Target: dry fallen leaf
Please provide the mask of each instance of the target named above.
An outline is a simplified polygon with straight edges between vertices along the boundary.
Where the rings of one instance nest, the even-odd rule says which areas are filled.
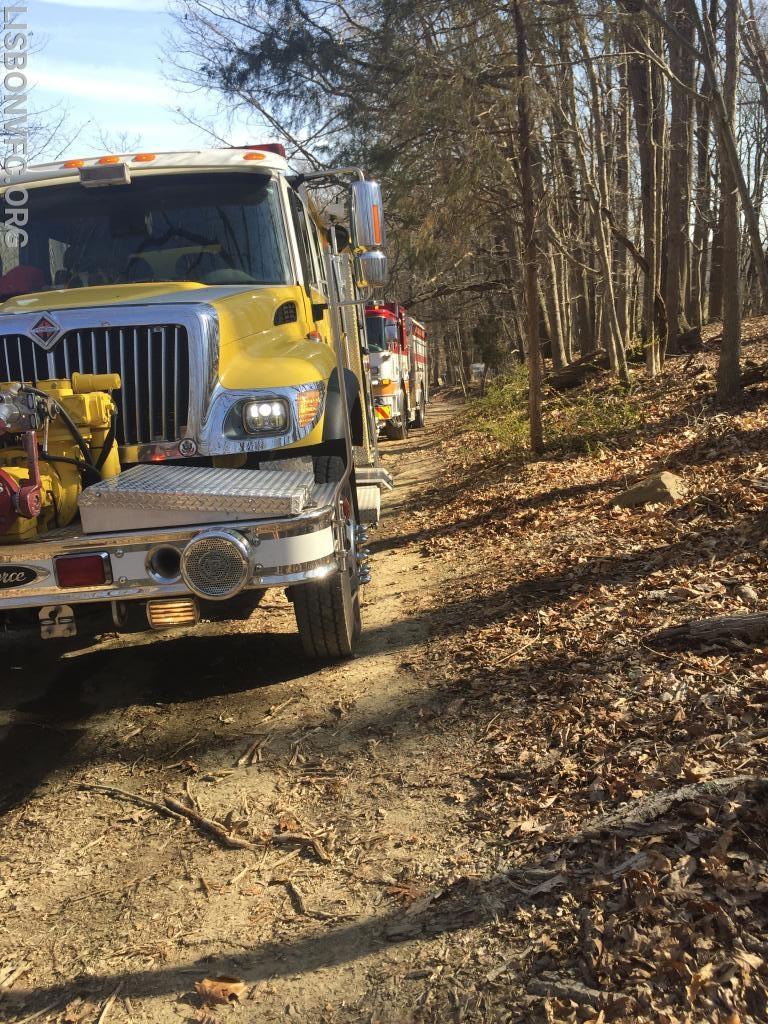
[[[196,990],[204,1005],[234,1004],[239,1002],[245,993],[247,985],[241,979],[224,976],[213,978],[207,978],[195,983]]]
[[[407,906],[410,906],[418,900],[425,896],[425,891],[412,883],[389,885],[385,890],[387,894],[392,896]]]
[[[566,883],[567,878],[563,873],[559,873],[554,876],[528,890],[526,895],[529,897],[551,892],[555,888]]]
[[[205,1009],[198,1009],[195,1014],[194,1019],[198,1024],[217,1024],[217,1020],[216,1016]]]
[[[759,955],[751,953],[745,950],[735,950],[733,954],[733,959],[746,970],[757,970],[763,965],[764,961]]]
[[[61,1024],[81,1024],[92,1019],[98,1010],[97,1006],[91,1002],[78,997],[69,1003],[64,1010],[61,1020]]]
[[[302,830],[302,826],[296,817],[290,812],[283,812],[278,816],[277,829],[280,832],[298,832]]]

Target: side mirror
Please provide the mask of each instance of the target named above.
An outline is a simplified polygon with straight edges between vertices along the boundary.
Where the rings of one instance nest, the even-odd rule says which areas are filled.
[[[369,287],[374,289],[383,288],[386,284],[388,276],[387,257],[380,251],[369,251],[358,254],[355,258],[356,280],[358,287],[363,288]]]
[[[386,242],[381,191],[379,183],[371,181],[353,181],[352,188],[351,219],[352,237],[355,248],[362,249],[371,249],[384,247]]]

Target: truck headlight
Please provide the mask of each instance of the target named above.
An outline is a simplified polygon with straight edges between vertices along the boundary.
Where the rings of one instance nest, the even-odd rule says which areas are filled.
[[[251,401],[244,404],[242,413],[243,425],[246,432],[250,434],[265,433],[278,433],[286,430],[289,422],[288,403],[283,399],[270,399],[262,401]]]

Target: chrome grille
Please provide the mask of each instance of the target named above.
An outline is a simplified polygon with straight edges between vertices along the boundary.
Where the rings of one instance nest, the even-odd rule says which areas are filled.
[[[186,328],[179,325],[147,325],[74,330],[63,335],[50,352],[46,352],[25,335],[0,335],[0,382],[22,381],[35,384],[40,380],[71,377],[71,373],[120,373],[123,387],[114,395],[119,409],[117,435],[119,444],[138,444],[164,440],[176,440],[183,435],[189,416],[189,348]]]

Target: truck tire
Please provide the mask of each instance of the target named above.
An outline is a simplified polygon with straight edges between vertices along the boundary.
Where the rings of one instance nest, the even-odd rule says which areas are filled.
[[[426,405],[423,390],[419,395],[413,423],[413,428],[422,428],[425,426],[426,416]]]
[[[353,657],[361,632],[359,584],[354,556],[355,516],[350,487],[349,493],[350,521],[352,541],[350,568],[334,573],[329,579],[296,585],[291,592],[295,616],[304,653],[309,659],[321,661],[335,660]],[[338,481],[344,473],[343,459],[333,456],[321,456],[314,459],[315,480],[320,484]]]
[[[408,433],[408,428],[404,418],[396,422],[388,421],[385,426],[385,434],[388,440],[403,440],[407,439]]]
[[[385,428],[386,437],[390,440],[406,440],[408,435],[408,418],[409,414],[407,398],[405,392],[402,393],[402,414],[397,421],[387,421]]]

